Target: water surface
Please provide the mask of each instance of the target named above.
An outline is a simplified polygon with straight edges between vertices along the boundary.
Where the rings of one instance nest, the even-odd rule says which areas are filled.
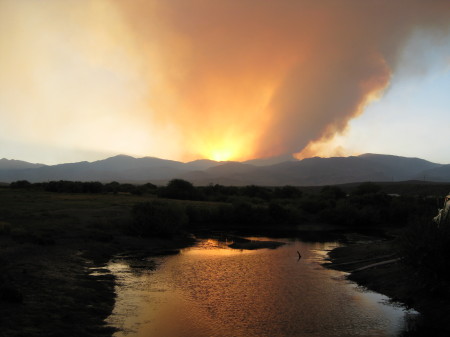
[[[229,249],[224,243],[209,239],[200,241],[196,246],[184,250],[177,255],[158,258],[148,261],[148,267],[156,263],[156,268],[147,268],[147,261],[140,261],[140,268],[133,268],[123,261],[111,262],[109,267],[118,278],[117,299],[114,311],[108,320],[110,324],[121,329],[115,336],[160,337],[204,337],[322,336],[397,336],[406,329],[410,316],[414,316],[415,312],[407,312],[400,307],[389,304],[385,296],[365,291],[345,279],[345,273],[325,268],[321,265],[328,250],[336,247],[337,243],[308,243],[297,240],[282,240],[288,244],[276,249],[263,249],[250,251]],[[302,258],[298,260],[297,250],[301,252]]]

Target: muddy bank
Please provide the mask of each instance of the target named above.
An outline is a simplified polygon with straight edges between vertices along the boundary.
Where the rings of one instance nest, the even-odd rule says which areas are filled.
[[[115,330],[105,325],[104,320],[112,311],[115,301],[114,278],[105,267],[108,261],[117,254],[142,254],[149,256],[171,253],[192,243],[192,239],[185,237],[173,239],[142,238],[130,235],[128,228],[131,220],[131,208],[138,202],[153,200],[151,195],[145,197],[126,194],[58,194],[41,191],[0,188],[0,337],[55,337],[60,336],[75,337],[111,336]]]
[[[372,239],[349,244],[335,249],[329,252],[329,262],[325,264],[326,267],[348,272],[347,278],[364,287],[390,297],[393,302],[398,302],[421,313],[421,318],[405,336],[450,336],[450,299],[449,294],[436,294],[423,287],[417,277],[414,270],[404,264],[397,253],[395,239],[390,240],[373,238]]]
[[[111,314],[115,301],[115,279],[105,267],[109,259],[116,254],[123,253],[132,254],[136,252],[150,256],[176,252],[180,248],[192,243],[190,239],[182,238],[175,240],[145,239],[123,236],[116,236],[113,241],[106,243],[93,240],[61,239],[50,245],[46,245],[30,242],[19,242],[9,237],[0,237],[0,258],[2,263],[0,281],[0,337],[28,336],[32,337],[73,336],[111,336],[115,329],[104,324],[104,319]]]
[[[235,238],[233,243],[227,246],[234,249],[250,250],[263,249],[265,248],[270,249],[275,249],[285,244],[286,243],[276,241],[260,240],[251,240],[243,238]]]

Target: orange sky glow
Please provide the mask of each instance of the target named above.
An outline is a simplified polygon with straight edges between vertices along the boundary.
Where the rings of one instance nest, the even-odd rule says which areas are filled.
[[[185,161],[203,158],[218,160],[242,160],[292,154],[299,158],[320,155],[350,154],[334,141],[336,135],[346,134],[350,120],[362,114],[371,101],[383,96],[395,73],[402,48],[417,29],[425,29],[437,36],[449,36],[449,1],[433,1],[432,7],[425,1],[378,1],[334,0],[312,1],[231,0],[223,1],[185,0],[85,0],[47,1],[0,0],[0,81],[2,122],[0,126],[0,139],[18,139],[22,142],[105,153],[123,153],[139,156],[153,156]]]

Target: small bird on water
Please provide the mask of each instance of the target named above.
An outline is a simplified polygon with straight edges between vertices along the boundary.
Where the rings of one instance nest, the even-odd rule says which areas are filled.
[[[298,259],[299,261],[301,259],[301,255],[299,251],[297,249]]]

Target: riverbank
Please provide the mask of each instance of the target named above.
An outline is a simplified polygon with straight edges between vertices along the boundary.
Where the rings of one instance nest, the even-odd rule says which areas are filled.
[[[107,243],[88,240],[61,240],[56,244],[45,246],[27,243],[18,243],[5,237],[0,240],[0,251],[2,262],[2,273],[0,281],[0,337],[25,336],[29,337],[46,336],[87,336],[111,336],[115,329],[106,325],[104,321],[111,313],[115,302],[115,279],[105,267],[110,258],[116,254],[123,253],[131,254],[138,252],[148,257],[175,252],[179,249],[192,243],[191,239],[181,238],[172,240],[152,239],[143,239],[124,236],[116,236],[113,242]]]
[[[29,191],[0,188],[0,337],[72,337],[111,336],[115,330],[105,324],[104,319],[111,314],[115,301],[115,279],[105,267],[110,259],[117,254],[144,254],[148,257],[175,252],[193,243],[193,238],[180,236],[174,239],[142,238],[127,234],[127,225],[131,220],[131,208],[135,203],[153,198],[128,195],[59,194],[37,191]]]
[[[27,190],[0,188],[0,337],[28,336],[32,337],[73,336],[110,336],[115,330],[105,324],[104,320],[111,312],[115,303],[114,278],[105,266],[114,255],[148,257],[176,252],[181,248],[190,245],[194,239],[184,236],[171,240],[138,237],[139,232],[132,231],[132,210],[135,203],[151,202],[157,199],[155,195],[107,194],[81,194],[51,193],[39,190]],[[410,305],[417,309],[436,307],[444,312],[450,312],[436,299],[430,300],[424,291],[411,282],[411,271],[405,270],[396,258],[392,245],[385,241],[364,238],[365,243],[372,242],[371,246],[352,245],[330,253],[335,268],[354,272],[349,277],[371,288]],[[303,225],[294,230],[278,226],[239,227],[239,236],[263,235],[269,237],[301,236],[302,240],[318,242],[339,240],[343,231],[335,228],[336,232],[329,232],[330,226],[319,230],[315,226]],[[205,210],[218,205],[210,202],[173,200],[169,203],[185,206],[192,211],[198,208]],[[241,239],[235,249],[275,248],[279,242],[250,242]],[[211,228],[206,227],[205,234],[208,238],[211,234]],[[422,297],[416,297],[415,292],[423,292]],[[441,317],[442,313],[438,312],[434,315]],[[353,237],[350,241],[358,241]],[[425,299],[423,305],[420,299]]]
[[[329,252],[329,263],[325,263],[326,267],[342,271],[349,272],[347,278],[366,288],[388,296],[394,302],[400,303],[421,313],[422,319],[416,326],[412,327],[410,333],[406,336],[448,336],[450,332],[450,302],[448,294],[435,294],[422,286],[414,271],[402,262],[397,253],[396,243],[395,239],[385,239],[373,238],[369,240],[357,241],[335,249]]]

